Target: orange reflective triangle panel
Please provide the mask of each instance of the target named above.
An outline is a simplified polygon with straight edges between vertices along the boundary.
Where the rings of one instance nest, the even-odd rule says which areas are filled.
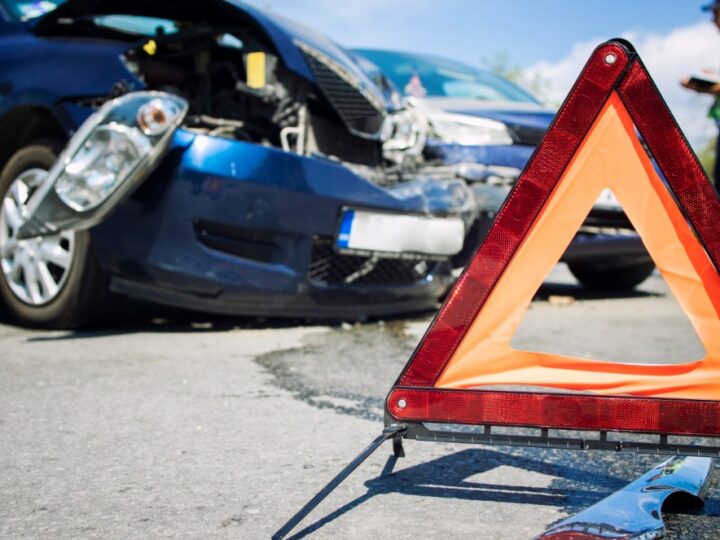
[[[396,422],[433,422],[481,425],[513,425],[548,428],[632,431],[684,435],[720,435],[720,200],[631,44],[616,39],[597,48],[475,254],[386,399],[387,412]],[[671,359],[674,363],[659,365],[609,362],[512,349],[511,341],[538,287],[566,249],[602,191],[612,189],[694,328],[707,353],[703,360]],[[522,391],[527,386],[548,388],[546,393]],[[518,391],[492,390],[497,387],[518,387]]]

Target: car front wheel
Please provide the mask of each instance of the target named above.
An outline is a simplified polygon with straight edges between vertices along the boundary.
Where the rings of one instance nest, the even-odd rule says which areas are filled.
[[[584,262],[568,262],[568,268],[577,280],[585,287],[592,290],[624,291],[633,289],[651,275],[655,268],[654,262],[649,261],[635,262],[631,263],[619,261],[599,262],[582,261]]]
[[[34,327],[57,328],[76,328],[101,319],[111,299],[107,279],[96,262],[90,248],[88,231],[69,231],[19,241],[15,236],[23,220],[24,208],[33,192],[40,186],[57,157],[59,144],[39,143],[22,148],[11,157],[0,174],[0,271],[0,297],[18,323]]]

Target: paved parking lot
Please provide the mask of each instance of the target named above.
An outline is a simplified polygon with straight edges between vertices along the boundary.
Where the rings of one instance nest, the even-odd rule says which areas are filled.
[[[0,538],[96,537],[267,538],[381,430],[382,400],[432,317],[428,316],[355,325],[322,326],[157,313],[141,315],[125,324],[95,332],[26,331],[7,324],[0,326]],[[459,538],[471,535],[486,538],[529,539],[553,522],[602,499],[658,461],[654,457],[409,442],[406,457],[393,466],[389,447],[379,451],[297,529],[298,535],[319,538]],[[588,295],[559,267],[541,290],[515,340],[516,346],[619,360],[661,362],[697,359],[703,353],[692,329],[659,277],[651,278],[636,295],[607,298]],[[670,517],[670,538],[717,538],[720,534],[720,502],[713,487],[703,513]]]

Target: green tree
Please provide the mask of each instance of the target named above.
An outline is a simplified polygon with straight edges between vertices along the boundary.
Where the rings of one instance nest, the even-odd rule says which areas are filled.
[[[480,63],[483,67],[507,79],[528,91],[542,101],[549,103],[547,93],[550,86],[549,81],[537,73],[532,77],[527,74],[520,64],[516,63],[506,51],[498,51],[491,55],[486,55],[481,58]]]
[[[480,62],[483,67],[509,80],[518,84],[523,81],[523,71],[521,66],[513,61],[510,55],[504,51],[498,51],[491,55],[487,55],[482,57]]]

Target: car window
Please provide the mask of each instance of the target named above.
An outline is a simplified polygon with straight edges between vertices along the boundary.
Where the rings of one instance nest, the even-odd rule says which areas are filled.
[[[13,16],[24,22],[40,17],[52,11],[65,2],[65,0],[3,0],[3,3]]]
[[[124,33],[147,36],[154,36],[160,33],[167,34],[177,32],[176,22],[161,18],[127,15],[104,15],[91,18],[94,24],[100,26]],[[24,22],[39,18],[54,10],[67,0],[0,0],[14,17]]]
[[[489,71],[475,68],[458,62],[431,56],[375,50],[357,50],[356,52],[367,58],[381,69],[385,75],[404,95],[418,97],[438,97],[472,99],[492,101],[510,101],[539,103],[534,97],[511,82]]]

